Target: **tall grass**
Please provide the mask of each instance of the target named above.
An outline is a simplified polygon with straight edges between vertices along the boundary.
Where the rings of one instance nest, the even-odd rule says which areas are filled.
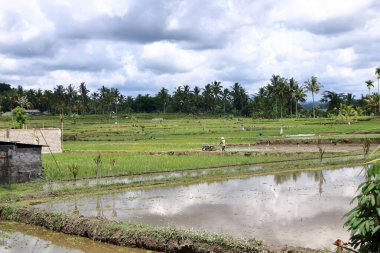
[[[195,168],[213,166],[220,166],[251,163],[256,162],[265,162],[277,160],[285,160],[290,158],[287,156],[260,156],[256,157],[248,156],[208,156],[186,155],[160,155],[138,154],[108,153],[102,153],[101,157],[103,161],[108,161],[113,160],[117,161],[112,168],[112,174],[136,174],[161,171],[173,171],[190,168]],[[66,169],[67,165],[74,163],[78,166],[79,170],[78,177],[91,177],[96,176],[95,169],[94,160],[98,155],[95,153],[66,153],[62,154],[56,154],[55,157],[62,172],[61,176],[53,158],[49,155],[43,155],[43,163],[47,169],[44,173],[48,174],[56,178],[71,178],[72,176],[69,170]],[[100,172],[101,175],[109,175],[109,166],[106,165],[101,167]],[[302,156],[308,158],[312,157],[317,158],[316,154],[306,154]]]

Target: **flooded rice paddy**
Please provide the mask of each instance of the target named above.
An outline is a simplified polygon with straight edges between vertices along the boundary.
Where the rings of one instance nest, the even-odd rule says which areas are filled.
[[[28,253],[38,253],[81,253],[85,252],[91,253],[95,252],[100,253],[153,253],[153,251],[142,250],[112,245],[95,241],[77,236],[65,235],[65,234],[53,232],[44,228],[40,227],[12,222],[0,221],[0,252],[5,253],[21,253],[19,252]]]
[[[207,231],[247,238],[255,237],[270,244],[283,244],[315,248],[320,248],[324,247],[332,249],[332,242],[339,237],[343,240],[348,240],[349,234],[343,226],[343,215],[349,210],[353,208],[350,204],[358,186],[364,179],[361,167],[339,169],[279,174],[239,179],[233,179],[221,182],[205,183],[167,188],[159,188],[85,197],[57,202],[38,205],[37,207],[42,208],[72,212],[87,216],[99,216],[114,220],[126,220],[139,223],[146,223],[160,226],[171,225],[181,228]]]
[[[131,176],[115,177],[111,177],[101,178],[97,180],[95,179],[86,179],[78,180],[75,182],[71,181],[61,182],[56,182],[46,183],[43,187],[44,190],[55,190],[74,187],[82,187],[100,185],[123,184],[128,184],[136,182],[140,182],[158,180],[173,178],[188,177],[195,177],[201,175],[205,175],[210,172],[207,170],[200,170],[198,171],[175,172],[153,173],[140,176]],[[228,171],[232,171],[230,168]]]

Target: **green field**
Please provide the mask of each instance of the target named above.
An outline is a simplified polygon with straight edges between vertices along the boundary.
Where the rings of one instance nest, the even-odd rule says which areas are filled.
[[[43,154],[43,163],[45,176],[51,179],[58,178],[68,178],[72,177],[66,166],[73,164],[78,166],[78,177],[90,177],[96,174],[94,159],[100,153],[102,161],[101,175],[135,174],[158,171],[183,170],[181,169],[242,164],[286,159],[290,156],[295,156],[299,158],[308,158],[317,157],[317,154],[290,154],[283,156],[269,153],[252,155],[247,153],[235,154],[239,147],[246,147],[254,144],[259,141],[264,142],[268,140],[290,140],[305,139],[294,135],[301,134],[316,134],[306,139],[315,144],[318,140],[334,141],[345,140],[354,140],[361,143],[365,137],[377,143],[380,139],[380,119],[364,117],[340,120],[330,119],[258,119],[227,116],[192,115],[180,114],[136,114],[132,115],[118,115],[111,118],[100,115],[82,116],[74,121],[68,117],[64,121],[64,154]],[[61,123],[58,116],[35,116],[28,119],[27,128],[60,127]],[[221,136],[225,137],[227,142],[227,152],[221,154],[218,145]],[[218,151],[210,152],[200,152],[203,144],[214,145]],[[6,128],[12,123],[8,121],[0,121],[1,127]],[[284,137],[279,136],[282,127],[285,135],[293,135]],[[110,164],[114,158],[115,166]]]
[[[82,116],[74,122],[69,118],[64,120],[63,153],[55,154],[43,154],[43,180],[38,180],[28,183],[14,184],[9,187],[0,188],[0,200],[4,203],[0,207],[3,213],[13,217],[19,212],[24,212],[29,205],[38,203],[75,197],[157,187],[167,187],[205,182],[210,183],[236,178],[249,178],[255,176],[273,174],[278,175],[291,172],[316,171],[361,165],[365,163],[362,147],[366,139],[370,140],[372,149],[380,144],[380,118],[352,118],[343,120],[323,119],[275,119],[269,120],[226,116],[226,117],[202,115],[198,116],[179,114],[156,115],[152,114],[137,114],[133,115],[118,115],[110,119],[104,116]],[[27,128],[61,127],[59,116],[40,116],[28,119]],[[124,177],[104,178],[105,176],[137,175],[134,181],[122,181]],[[226,139],[227,147],[225,152],[220,151],[218,144],[222,135]],[[250,149],[261,145],[265,148],[268,144],[275,147],[282,146],[286,149]],[[201,151],[203,144],[215,145],[216,151]],[[71,181],[74,177],[68,166],[77,166],[77,181]],[[0,127],[6,128],[11,125],[11,121],[0,121]],[[325,153],[318,152],[318,147],[328,147],[334,147]],[[285,150],[290,147],[297,147],[300,142],[303,146],[298,150]],[[100,155],[99,172],[94,159]],[[344,149],[345,144],[355,146],[354,150]],[[378,158],[380,151],[366,160]],[[146,231],[153,231],[157,237],[156,228],[150,228]],[[94,180],[97,174],[103,181]],[[280,136],[281,127],[284,131],[284,135]],[[57,216],[48,212],[42,216],[50,215]],[[165,238],[171,237],[164,233]]]

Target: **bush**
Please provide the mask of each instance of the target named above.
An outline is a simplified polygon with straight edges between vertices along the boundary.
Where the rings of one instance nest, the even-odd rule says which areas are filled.
[[[12,117],[11,116],[9,113],[3,113],[1,117],[2,120],[6,121],[10,121]]]
[[[374,164],[368,169],[367,174],[368,179],[358,187],[360,193],[352,200],[357,202],[357,206],[345,215],[347,218],[345,225],[351,232],[349,245],[360,252],[365,253],[376,253],[380,252],[380,164]]]
[[[17,129],[21,129],[26,122],[27,118],[26,112],[24,108],[18,106],[12,110],[13,115],[14,113],[15,121],[17,122],[14,122],[13,127]]]

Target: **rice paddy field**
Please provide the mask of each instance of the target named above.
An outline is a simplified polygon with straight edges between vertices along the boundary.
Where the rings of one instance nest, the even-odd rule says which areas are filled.
[[[0,219],[41,226],[60,232],[83,236],[105,242],[163,252],[331,252],[333,239],[349,237],[341,218],[351,208],[350,203],[358,185],[365,179],[361,172],[365,170],[367,161],[379,158],[380,130],[380,117],[362,117],[339,119],[258,119],[219,115],[149,114],[129,114],[108,116],[98,115],[81,116],[77,119],[65,118],[63,124],[63,153],[47,154],[42,155],[43,173],[41,180],[0,188]],[[35,116],[28,119],[26,128],[61,128],[60,116]],[[221,151],[219,144],[221,136],[226,139],[226,151]],[[0,121],[0,127],[9,128],[11,121]],[[202,147],[206,144],[213,147],[213,151],[203,151]]]
[[[71,174],[67,167],[74,164],[78,167],[78,178],[95,176],[96,172],[94,160],[100,154],[101,164],[100,169],[102,175],[123,175],[175,170],[232,165],[286,160],[290,158],[295,159],[318,158],[317,146],[330,143],[355,143],[360,146],[366,138],[375,144],[380,141],[380,120],[376,118],[363,117],[340,120],[326,119],[258,119],[228,116],[220,116],[173,114],[130,114],[109,116],[95,115],[82,116],[78,119],[72,120],[69,116],[65,118],[63,126],[63,154],[43,154],[44,177],[52,179],[57,178],[70,178]],[[296,152],[281,152],[274,150],[258,152],[254,148],[260,143],[276,143],[276,142],[293,144],[304,142],[313,148],[306,153],[303,148]],[[61,127],[59,116],[34,116],[29,118],[26,127],[33,128]],[[221,152],[218,145],[221,137],[225,137],[227,144],[226,152]],[[216,150],[207,152],[201,150],[204,144],[213,145]],[[2,121],[0,127],[5,128],[11,122]],[[361,153],[360,148],[351,153]],[[283,135],[279,136],[282,127]]]

